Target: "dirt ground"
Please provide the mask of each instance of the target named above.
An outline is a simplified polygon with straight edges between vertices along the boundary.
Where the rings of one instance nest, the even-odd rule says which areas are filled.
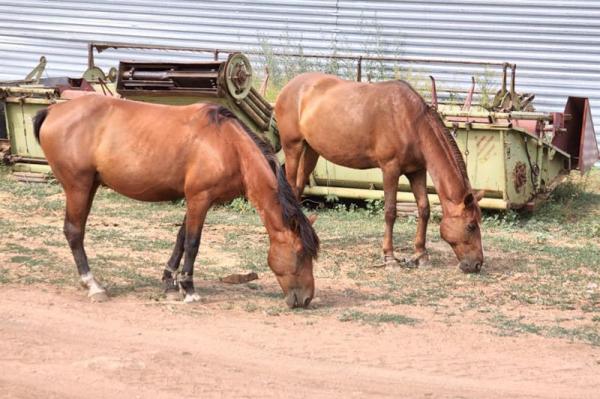
[[[600,391],[600,350],[586,345],[533,336],[508,338],[495,336],[472,326],[448,326],[426,320],[418,326],[374,326],[350,324],[325,318],[308,323],[292,314],[271,318],[262,314],[242,312],[215,312],[205,305],[150,303],[129,297],[117,298],[102,304],[90,304],[82,294],[53,288],[25,290],[21,287],[3,287],[0,308],[0,392],[0,398],[82,398],[271,397],[335,397],[488,398],[525,397],[596,398]]]
[[[600,183],[576,205],[550,204],[557,209],[584,209],[586,216],[567,214],[579,222],[577,231],[549,210],[550,222],[538,214],[536,221],[487,215],[484,222],[487,263],[481,275],[460,274],[449,246],[439,238],[437,221],[432,221],[428,240],[433,265],[415,270],[390,271],[372,266],[380,261],[382,215],[373,209],[320,210],[316,227],[322,241],[322,253],[315,267],[317,294],[309,309],[290,311],[285,305],[275,279],[265,264],[267,241],[261,221],[242,202],[210,211],[194,278],[203,302],[188,305],[163,299],[160,281],[161,270],[169,254],[184,210],[180,204],[143,204],[127,200],[105,189],[99,191],[88,225],[87,248],[92,270],[109,291],[110,301],[92,304],[78,287],[73,262],[62,234],[63,193],[56,185],[26,185],[13,181],[6,172],[0,175],[0,384],[0,398],[135,398],[226,397],[245,398],[295,397],[486,398],[598,398],[600,394],[600,254],[598,217],[600,213]],[[414,219],[398,220],[396,238],[399,252],[406,251],[414,233]],[[230,285],[219,281],[220,276],[256,271],[260,278],[248,284]]]

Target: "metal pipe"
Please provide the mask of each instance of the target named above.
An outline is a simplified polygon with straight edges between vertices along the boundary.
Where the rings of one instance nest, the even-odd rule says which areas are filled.
[[[238,101],[237,100],[236,105],[244,111],[249,117],[260,129],[264,131],[268,130],[268,122],[265,122],[248,104],[243,101]]]
[[[438,108],[438,99],[437,95],[435,78],[434,77],[430,75],[431,83],[431,105],[436,111]]]
[[[263,111],[253,100],[252,102],[250,98],[246,97],[240,101],[248,105],[260,119],[263,124],[267,124],[270,118],[270,116],[263,112]]]
[[[323,186],[307,186],[304,191],[304,194],[318,196],[333,195],[344,198],[357,199],[383,199],[384,195],[383,190],[360,189],[339,187]],[[506,200],[498,198],[486,198],[481,199],[479,202],[480,207],[484,208],[499,209],[508,209],[509,205]],[[399,202],[416,202],[413,194],[409,192],[404,192],[398,191],[395,199]],[[439,197],[435,194],[428,194],[429,201],[433,204],[440,204]]]
[[[41,158],[34,158],[18,156],[10,156],[10,162],[15,163],[19,162],[24,163],[34,164],[41,165],[47,165],[48,163],[49,162],[45,159]]]
[[[216,79],[218,76],[218,72],[208,71],[155,71],[135,70],[131,69],[131,70],[123,72],[122,76],[124,79],[147,80],[151,80],[155,79],[159,80],[180,79]]]
[[[547,121],[552,122],[553,118],[551,114],[547,114],[536,112],[523,112],[515,111],[506,113],[500,112],[489,112],[467,111],[458,110],[456,111],[446,111],[442,110],[438,112],[443,116],[458,117],[486,118],[499,119],[510,119],[533,120]]]
[[[274,51],[271,55],[280,56],[286,56],[312,58],[322,58],[352,60],[387,61],[420,62],[436,64],[470,65],[489,66],[502,66],[510,64],[495,61],[483,60],[475,60],[463,61],[435,58],[386,57],[382,57],[347,54],[332,54],[332,55],[312,53],[298,53],[280,52]],[[88,46],[88,50],[91,54],[95,48],[99,53],[111,48],[118,49],[122,48],[135,49],[163,50],[168,51],[198,52],[211,53],[209,54],[229,53],[243,52],[247,54],[259,55],[263,55],[262,51],[251,50],[225,49],[203,48],[176,46],[154,45],[149,45],[129,43],[107,42],[91,42]],[[88,61],[94,59],[88,55]]]
[[[252,88],[248,94],[247,99],[251,102],[253,103],[260,109],[267,119],[269,119],[273,111],[272,108],[269,103],[265,102],[261,97],[257,95],[254,88]]]

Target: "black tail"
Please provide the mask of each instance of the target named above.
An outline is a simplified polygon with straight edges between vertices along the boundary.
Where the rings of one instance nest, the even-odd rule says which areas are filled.
[[[37,141],[40,142],[40,129],[48,114],[48,108],[45,108],[37,112],[33,119],[33,122],[34,134]]]

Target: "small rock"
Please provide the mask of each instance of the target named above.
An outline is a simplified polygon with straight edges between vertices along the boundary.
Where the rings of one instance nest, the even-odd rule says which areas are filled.
[[[220,279],[221,282],[229,284],[240,284],[245,283],[258,279],[258,277],[257,273],[253,272],[245,274],[234,274],[221,278]]]

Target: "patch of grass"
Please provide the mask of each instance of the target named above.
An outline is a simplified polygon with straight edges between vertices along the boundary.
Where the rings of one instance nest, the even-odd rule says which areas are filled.
[[[396,271],[371,267],[380,263],[384,221],[380,201],[306,200],[306,213],[318,213],[315,228],[321,239],[322,250],[314,270],[318,295],[323,295],[324,302],[308,312],[293,313],[311,318],[333,315],[343,320],[374,324],[411,324],[411,320],[393,309],[408,306],[427,307],[438,313],[452,315],[452,323],[484,320],[502,334],[533,334],[566,338],[596,344],[600,317],[600,242],[595,235],[600,214],[600,170],[596,170],[583,182],[576,176],[556,193],[540,211],[532,214],[484,212],[482,229],[487,261],[480,275],[465,275],[456,268],[457,260],[451,249],[439,236],[439,218],[432,218],[427,233],[431,267]],[[185,212],[181,203],[148,204],[127,199],[105,188],[100,188],[90,218],[86,239],[91,268],[114,296],[130,293],[144,299],[161,294],[161,270],[173,247],[178,228]],[[9,198],[0,204],[1,210],[12,218],[0,218],[0,254],[4,256],[0,269],[0,283],[76,284],[75,267],[62,232],[62,216],[60,187],[51,184],[29,185],[18,183],[0,172],[0,191]],[[209,212],[196,267],[197,279],[213,280],[241,269],[265,274],[265,280],[235,287],[204,288],[207,295],[228,296],[218,306],[273,315],[290,312],[283,307],[282,295],[267,266],[268,236],[258,214],[242,198],[227,205],[216,206]],[[411,256],[416,224],[415,217],[400,217],[396,222],[394,240],[397,257]],[[523,314],[543,314],[560,309],[572,323],[540,324],[527,319],[504,316],[507,310],[519,307]],[[588,325],[569,316],[586,312]],[[386,307],[386,312],[375,312],[379,304]],[[258,299],[247,306],[249,295]],[[229,254],[234,260],[230,266],[226,260]],[[214,252],[202,251],[205,244]],[[346,305],[337,307],[337,301]]]
[[[573,328],[567,328],[556,325],[557,326],[552,326],[545,329],[545,334],[551,337],[564,338],[576,341],[580,341],[596,346],[600,346],[600,330],[595,325],[585,325]]]
[[[242,197],[237,197],[239,198],[236,198],[230,202],[224,205],[227,208],[240,213],[256,213],[255,209],[249,201]]]
[[[489,319],[490,324],[497,329],[497,333],[502,336],[514,336],[520,334],[527,333],[540,334],[543,329],[539,326],[535,324],[531,323],[527,323],[523,322],[523,318],[513,319],[501,314],[498,314]]]
[[[401,325],[414,325],[420,322],[420,320],[400,314],[382,313],[367,313],[357,310],[345,310],[338,316],[338,320],[344,322],[357,321],[369,324],[374,324],[387,323]]]
[[[564,327],[560,325],[559,321],[553,325],[544,325],[528,322],[524,322],[525,317],[511,318],[501,314],[495,314],[492,318],[488,319],[488,323],[495,328],[498,334],[502,336],[514,336],[522,334],[533,334],[543,336],[552,337],[584,342],[596,346],[600,346],[600,332],[596,326],[592,324],[586,324],[574,327]]]
[[[243,305],[243,309],[247,312],[252,313],[258,310],[259,309],[258,305],[253,302],[247,302]]]
[[[7,269],[0,268],[0,284],[6,284],[12,282],[12,280],[10,277]]]

